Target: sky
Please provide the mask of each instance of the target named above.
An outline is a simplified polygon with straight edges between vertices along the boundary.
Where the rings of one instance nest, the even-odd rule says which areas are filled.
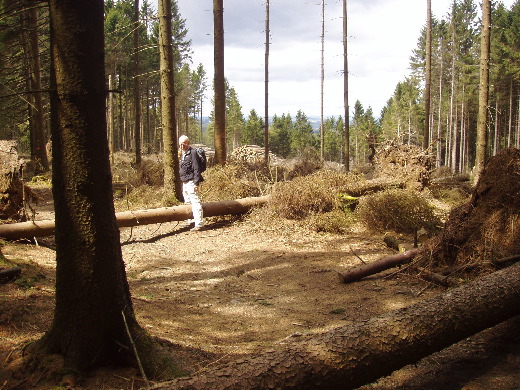
[[[348,59],[349,77],[349,104],[351,113],[355,103],[358,99],[365,109],[372,108],[374,116],[378,118],[382,109],[391,97],[397,84],[410,74],[409,59],[417,45],[421,30],[426,25],[426,0],[347,0]],[[294,118],[298,110],[302,110],[308,117],[319,117],[321,113],[321,53],[322,9],[320,0],[271,0],[269,4],[270,16],[269,89],[269,116],[287,114]],[[254,108],[259,116],[263,117],[265,108],[265,0],[224,0],[225,75],[231,87],[235,88],[245,119]],[[342,0],[326,0],[325,5],[324,83],[324,100],[323,109],[325,118],[343,116],[343,41]],[[201,63],[207,72],[208,87],[203,108],[203,116],[208,116],[211,109],[213,70],[213,0],[177,0],[180,14],[185,21],[192,44],[193,70]],[[453,0],[431,0],[432,15],[440,20],[448,15]],[[515,0],[502,0],[505,6],[509,9]],[[152,0],[153,5],[157,10],[157,0]]]

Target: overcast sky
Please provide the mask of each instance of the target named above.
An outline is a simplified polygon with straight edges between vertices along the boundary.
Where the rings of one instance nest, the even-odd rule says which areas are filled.
[[[360,101],[365,109],[372,107],[376,119],[392,94],[397,84],[410,74],[409,59],[417,44],[421,29],[426,24],[426,0],[347,0],[348,26],[349,103],[351,110],[356,100]],[[269,61],[269,115],[291,114],[293,118],[300,108],[308,117],[320,116],[321,78],[321,0],[270,0],[270,29],[271,41]],[[251,109],[255,109],[260,116],[264,115],[265,19],[265,0],[224,0],[225,60],[225,76],[238,95],[244,117],[248,116]],[[343,115],[343,85],[342,0],[328,0],[325,4],[325,56],[324,117]],[[193,69],[201,62],[207,71],[208,85],[212,86],[213,70],[213,25],[212,0],[177,0],[181,16],[185,20],[193,51]],[[432,0],[432,14],[438,18],[446,18],[453,0]],[[212,90],[208,87],[203,116],[210,115]],[[509,9],[515,0],[503,0]],[[157,10],[157,0],[151,0]]]

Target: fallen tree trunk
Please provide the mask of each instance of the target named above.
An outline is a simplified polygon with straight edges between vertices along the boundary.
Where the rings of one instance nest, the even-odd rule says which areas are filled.
[[[387,256],[373,262],[356,267],[344,273],[339,273],[340,282],[349,283],[360,280],[362,278],[382,271],[391,268],[401,265],[410,261],[420,252],[420,249],[413,249],[403,253]]]
[[[201,372],[194,377],[182,378],[156,385],[153,389],[169,390],[208,389],[214,390],[285,389],[304,389],[349,390],[374,381],[420,359],[506,320],[520,313],[520,262],[510,267],[486,276],[465,286],[452,289],[448,292],[375,318],[338,328],[322,334],[301,338],[299,342],[291,342],[260,354],[246,356],[236,361]]]
[[[127,227],[167,222],[176,221],[181,221],[192,218],[192,214],[191,205],[176,206],[145,210],[129,211],[116,213],[117,222],[119,227]],[[0,225],[0,237],[7,239],[17,239],[49,236],[54,234],[55,224],[54,220],[44,220]],[[269,196],[255,197],[226,201],[206,203],[202,203],[204,217],[208,217],[224,215],[239,215],[245,213],[254,207],[263,205],[268,202]]]

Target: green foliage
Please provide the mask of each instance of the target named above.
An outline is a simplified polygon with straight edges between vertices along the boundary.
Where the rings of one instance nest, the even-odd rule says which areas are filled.
[[[241,139],[243,144],[248,145],[253,145],[264,146],[264,142],[265,122],[263,118],[259,117],[255,110],[252,109],[245,124]]]
[[[366,225],[369,229],[376,231],[392,230],[398,233],[403,233],[412,234],[416,229],[425,228],[429,230],[434,230],[440,225],[440,221],[436,216],[433,208],[424,197],[421,196],[416,192],[410,190],[394,189],[365,196],[361,199],[359,205],[356,210],[356,214],[360,221]]]
[[[304,112],[302,110],[298,110],[293,124],[291,136],[291,154],[296,155],[294,154],[300,153],[304,150],[309,147],[316,147],[318,143],[318,139],[314,133],[312,126]]]
[[[370,107],[365,111],[361,102],[357,100],[354,106],[354,113],[352,118],[352,122],[350,126],[350,155],[352,155],[357,166],[363,165],[364,163],[368,162],[367,156],[370,152],[369,147],[376,144],[379,138],[380,130],[379,124],[375,119],[371,108]]]
[[[289,156],[291,152],[291,135],[293,126],[292,121],[290,114],[282,114],[282,116],[280,117],[276,115],[273,117],[271,126],[269,127],[270,139],[270,148],[274,154],[278,155],[285,158]]]
[[[400,82],[396,87],[393,96],[388,102],[381,120],[381,128],[383,137],[387,139],[396,139],[400,141],[404,144],[412,144],[419,145],[422,141],[424,112],[420,99],[421,91],[417,78],[407,78],[404,82]]]
[[[327,118],[324,124],[324,156],[325,160],[329,161],[333,161],[341,163],[344,152],[344,122],[341,116],[337,120],[333,117]]]

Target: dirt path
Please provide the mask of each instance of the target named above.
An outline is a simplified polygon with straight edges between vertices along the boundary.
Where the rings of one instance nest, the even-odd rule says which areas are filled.
[[[195,371],[217,360],[225,361],[237,354],[259,351],[303,334],[320,332],[408,305],[442,291],[422,281],[403,275],[390,275],[392,271],[348,285],[339,282],[337,272],[364,261],[369,262],[393,252],[383,244],[381,237],[353,233],[346,235],[316,234],[295,228],[271,230],[261,229],[252,219],[241,222],[210,222],[206,230],[194,233],[177,222],[123,229],[121,233],[122,248],[128,278],[138,320],[150,333],[178,345],[189,366]],[[520,389],[520,357],[519,322],[517,318],[489,335],[484,334],[427,359],[417,366],[404,368],[371,389]],[[1,249],[6,257],[23,265],[25,285],[13,284],[1,285],[0,337],[4,340],[0,349],[0,360],[4,366],[0,373],[0,389],[11,388],[24,379],[16,360],[17,350],[25,343],[40,336],[50,325],[53,306],[55,256],[53,250],[42,246],[11,243]],[[83,383],[81,389],[129,389],[139,384],[131,380],[137,373],[131,370],[121,371],[114,369],[100,371]],[[15,388],[51,389],[51,376],[43,373],[36,386],[34,376]],[[45,243],[52,245],[52,239],[45,239]]]

